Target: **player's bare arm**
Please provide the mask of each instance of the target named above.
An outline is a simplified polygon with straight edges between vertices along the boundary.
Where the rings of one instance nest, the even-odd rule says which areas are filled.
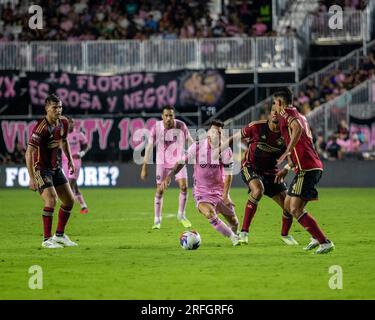
[[[290,156],[292,151],[293,151],[300,138],[303,131],[303,128],[299,121],[295,120],[293,120],[289,125],[290,130],[291,128],[291,133],[290,142],[286,150],[283,154],[278,160],[277,164],[280,164]]]
[[[88,144],[83,144],[81,148],[81,150],[78,154],[73,156],[73,159],[82,159],[85,155],[88,152],[89,148]]]
[[[147,167],[147,163],[148,163],[152,153],[153,147],[153,143],[151,142],[149,142],[146,147],[145,152],[144,160],[141,168],[141,172],[140,176],[142,180],[145,180],[148,175]]]
[[[233,178],[232,174],[227,174],[225,177],[224,183],[223,200],[226,205],[233,205],[234,207],[234,204],[231,199],[229,194],[233,179]]]
[[[38,188],[35,178],[34,163],[34,155],[37,150],[36,148],[30,145],[28,145],[27,148],[25,155],[26,164],[28,171],[30,179],[29,185],[29,189],[33,190],[31,191],[36,191]]]
[[[69,142],[68,143],[67,139],[63,139],[62,142],[62,149],[68,160],[68,167],[70,171],[70,174],[73,174],[75,170],[73,160],[71,153]]]

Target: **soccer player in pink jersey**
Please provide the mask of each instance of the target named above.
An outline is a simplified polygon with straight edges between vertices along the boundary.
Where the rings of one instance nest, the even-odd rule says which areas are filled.
[[[88,144],[87,139],[84,134],[80,131],[80,127],[75,125],[73,119],[69,117],[67,117],[69,121],[69,126],[68,137],[67,137],[70,147],[75,169],[74,173],[71,174],[68,169],[68,159],[63,154],[62,159],[62,164],[65,174],[68,178],[71,188],[74,193],[75,198],[79,203],[81,207],[80,214],[88,214],[88,208],[83,196],[78,186],[77,182],[82,164],[81,160],[88,151]]]
[[[232,174],[231,170],[233,165],[232,152],[229,147],[222,152],[215,153],[214,150],[219,148],[221,138],[221,134],[224,124],[218,120],[214,120],[211,124],[206,138],[191,145],[186,156],[180,161],[173,168],[164,179],[161,185],[161,189],[165,190],[168,186],[170,182],[172,174],[177,174],[184,168],[186,163],[194,163],[194,181],[193,194],[197,208],[208,220],[213,227],[220,233],[231,240],[234,246],[239,245],[238,226],[238,220],[229,193],[232,181]],[[218,213],[221,213],[227,221],[228,225],[218,217]]]
[[[176,162],[181,158],[184,153],[184,147],[186,142],[193,142],[187,127],[185,123],[175,118],[174,106],[165,106],[162,110],[162,120],[157,122],[152,128],[150,138],[147,146],[145,152],[144,162],[141,171],[141,179],[145,180],[148,174],[147,169],[147,165],[152,154],[153,146],[156,145],[156,191],[154,201],[154,222],[153,229],[160,229],[161,225],[162,217],[163,195],[164,191],[160,188],[160,184],[166,176],[173,168]],[[175,178],[180,188],[178,213],[177,218],[182,223],[185,228],[191,227],[191,223],[186,217],[185,211],[188,194],[187,190],[188,186],[187,181],[187,171],[185,167]]]

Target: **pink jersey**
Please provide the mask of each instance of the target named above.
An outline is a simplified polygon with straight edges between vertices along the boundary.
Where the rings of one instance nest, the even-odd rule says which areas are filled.
[[[74,129],[72,133],[68,133],[67,139],[69,143],[72,156],[72,157],[76,155],[83,149],[84,145],[87,145],[87,139],[85,135],[80,131]],[[63,155],[63,162],[67,162],[67,159],[64,153]]]
[[[232,167],[233,161],[232,151],[229,147],[223,152],[220,160],[211,160],[211,156],[212,150],[207,138],[191,145],[185,158],[185,161],[191,164],[194,164],[194,185],[193,189],[194,197],[213,195],[221,197],[224,190],[224,183],[225,173],[224,168],[229,169]]]
[[[190,136],[188,129],[185,123],[179,120],[174,120],[174,127],[170,129],[165,129],[164,126],[163,121],[157,121],[151,130],[151,138],[154,144],[156,144],[156,164],[161,165],[165,168],[173,168],[176,163],[183,157],[184,151],[185,143]]]

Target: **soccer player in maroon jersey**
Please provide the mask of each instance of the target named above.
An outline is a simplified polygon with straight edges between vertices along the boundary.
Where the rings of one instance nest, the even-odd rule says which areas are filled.
[[[68,182],[61,168],[61,146],[68,159],[69,170],[72,174],[74,171],[74,166],[69,144],[67,141],[68,127],[68,120],[62,116],[62,102],[56,95],[52,94],[45,99],[45,106],[46,116],[38,121],[32,132],[25,155],[28,171],[30,178],[29,188],[34,191],[38,190],[44,202],[44,206],[42,214],[44,229],[44,239],[41,245],[46,248],[63,248],[63,246],[78,246],[75,242],[71,241],[65,233],[65,227],[69,218],[74,202],[74,197]],[[56,232],[54,236],[51,235],[53,213],[59,197],[61,204],[58,216],[58,222]]]
[[[234,140],[247,139],[248,143],[248,149],[245,154],[242,164],[241,174],[244,181],[249,189],[249,196],[246,206],[240,236],[240,242],[248,244],[248,233],[251,222],[256,213],[258,204],[264,194],[271,198],[283,209],[281,235],[281,239],[288,245],[298,245],[296,240],[289,233],[292,223],[292,217],[284,208],[284,202],[287,188],[284,182],[275,182],[276,173],[278,173],[277,160],[283,153],[286,147],[282,136],[279,129],[277,116],[275,108],[272,108],[271,113],[268,120],[255,121],[251,123],[229,139],[229,144]]]
[[[294,169],[296,174],[292,182],[289,187],[287,196],[284,202],[285,210],[294,216],[298,221],[312,236],[311,242],[305,248],[305,250],[310,250],[318,246],[320,247],[314,252],[318,254],[330,252],[334,249],[334,244],[326,236],[310,213],[306,211],[305,207],[308,201],[314,200],[318,200],[318,192],[316,186],[321,178],[323,170],[323,165],[314,147],[310,128],[305,117],[298,112],[296,108],[292,106],[292,92],[286,88],[275,92],[273,98],[273,105],[276,109],[280,130],[287,146],[285,151],[278,160],[278,164],[281,164],[284,160],[288,160],[288,164],[276,174],[275,182],[280,182],[287,174],[290,169]]]

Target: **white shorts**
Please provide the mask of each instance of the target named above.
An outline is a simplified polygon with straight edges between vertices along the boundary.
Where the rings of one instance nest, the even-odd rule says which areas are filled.
[[[165,167],[161,165],[157,165],[156,168],[156,183],[159,184],[163,181],[166,176],[174,169],[172,168],[165,168]],[[178,173],[179,174],[175,175],[175,181],[182,179],[187,179],[187,169],[185,165]]]

